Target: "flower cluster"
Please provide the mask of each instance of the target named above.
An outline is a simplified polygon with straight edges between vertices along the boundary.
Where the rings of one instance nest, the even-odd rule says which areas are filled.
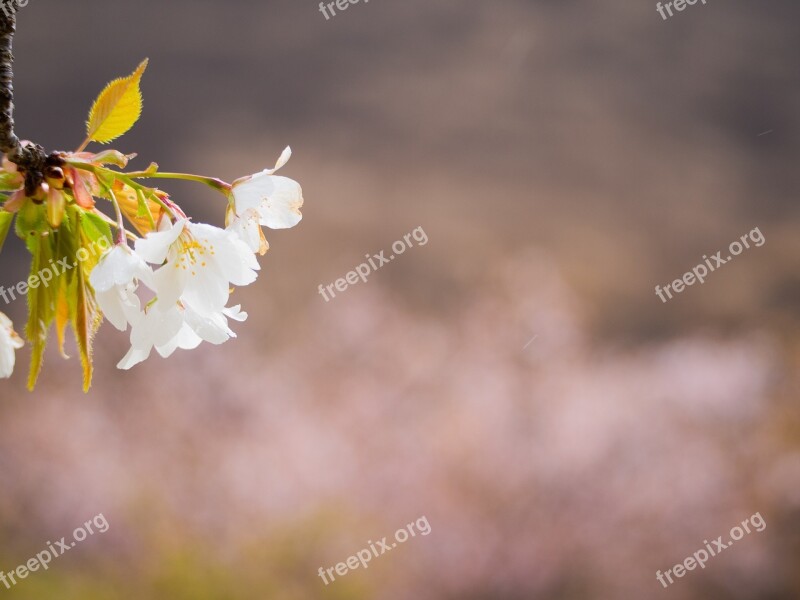
[[[281,229],[293,227],[301,220],[302,190],[298,182],[274,173],[288,161],[292,153],[287,147],[274,168],[228,183],[215,178],[178,173],[162,173],[154,163],[144,171],[124,172],[131,157],[110,149],[95,154],[84,150],[90,141],[106,143],[130,129],[141,112],[140,80],[146,66],[146,61],[130,76],[110,83],[95,102],[87,122],[88,138],[77,151],[53,153],[48,157],[41,183],[36,190],[25,189],[25,174],[7,160],[0,171],[0,191],[8,194],[0,212],[0,249],[15,218],[15,233],[24,240],[32,256],[31,273],[50,261],[76,258],[84,248],[99,241],[116,243],[98,259],[87,258],[74,273],[62,273],[52,285],[33,288],[29,294],[29,319],[25,334],[34,349],[29,384],[32,389],[41,367],[44,347],[51,324],[55,323],[63,355],[65,327],[72,325],[84,368],[84,382],[87,390],[92,376],[92,339],[104,317],[121,332],[130,329],[131,349],[117,366],[126,370],[147,359],[154,350],[165,358],[178,349],[194,349],[203,342],[221,344],[235,336],[229,321],[244,321],[248,315],[238,306],[229,306],[232,286],[247,286],[255,281],[260,267],[257,258],[269,249],[262,227]],[[224,228],[193,222],[165,191],[140,183],[146,179],[176,179],[200,182],[223,194],[227,202]],[[12,375],[15,350],[23,345],[7,317],[0,312],[0,378]],[[115,212],[116,220],[97,209],[95,199],[107,200]]]

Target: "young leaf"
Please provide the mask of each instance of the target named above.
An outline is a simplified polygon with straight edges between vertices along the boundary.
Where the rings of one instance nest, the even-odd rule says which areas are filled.
[[[57,287],[56,297],[55,320],[59,352],[65,360],[70,358],[65,349],[65,332],[70,319],[70,308],[68,296],[68,284],[66,278],[60,278]]]
[[[10,229],[14,216],[14,214],[6,212],[0,208],[0,250],[1,252],[6,238]]]
[[[26,336],[32,348],[32,353],[28,384],[28,388],[32,391],[36,384],[42,365],[48,332],[55,316],[55,290],[49,286],[40,285],[28,289],[28,322],[26,328]],[[27,240],[27,244],[32,253],[33,257],[31,264],[31,276],[39,276],[46,269],[52,269],[54,255],[53,248],[52,236],[44,237],[38,236]]]
[[[71,308],[69,295],[75,275],[74,268],[60,269],[52,284],[56,292],[55,323],[59,350],[63,358],[68,359],[65,349],[65,336],[66,328],[70,321]],[[61,228],[57,233],[58,241],[56,248],[56,256],[57,264],[73,265],[76,258],[78,237],[76,233],[77,223],[75,209],[69,208],[66,212]]]
[[[91,386],[93,374],[93,339],[102,321],[102,316],[95,299],[93,291],[88,282],[88,276],[81,267],[69,288],[68,296],[71,304],[70,319],[77,343],[84,375],[83,384],[84,391],[87,392]]]
[[[22,184],[21,177],[18,173],[4,171],[0,171],[0,191],[9,192],[19,190]]]
[[[70,321],[75,334],[84,374],[84,392],[88,391],[91,386],[93,371],[93,339],[102,322],[102,314],[96,301],[94,291],[89,283],[89,275],[99,261],[103,249],[98,242],[102,237],[108,239],[110,248],[111,232],[107,224],[95,215],[75,209],[77,211],[80,234],[79,244],[85,253],[86,258],[82,260],[70,287],[68,297],[71,303],[70,309]]]
[[[108,224],[100,217],[93,213],[81,210],[75,209],[76,218],[76,222],[80,227],[81,233],[87,237],[90,244],[94,245],[90,258],[89,273],[99,260],[104,244],[106,248],[111,248],[113,244],[113,239],[111,230]],[[101,241],[103,237],[105,240]]]
[[[109,83],[95,101],[91,109],[87,123],[87,141],[93,141],[101,143],[108,143],[124,134],[134,125],[141,115],[142,105],[142,97],[140,87],[140,80],[149,62],[146,58],[139,66],[134,73],[127,77],[117,79]]]
[[[162,210],[161,206],[151,199],[145,198],[142,192],[134,189],[124,183],[118,180],[113,184],[113,189],[122,211],[125,216],[133,225],[142,237],[150,232],[154,231],[161,217]]]
[[[50,229],[49,225],[47,224],[44,205],[28,201],[21,208],[18,212],[15,222],[15,230],[18,237],[24,241],[32,254],[38,242],[38,238],[49,235]]]

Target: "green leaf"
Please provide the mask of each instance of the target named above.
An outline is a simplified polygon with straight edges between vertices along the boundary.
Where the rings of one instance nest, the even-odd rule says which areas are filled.
[[[69,323],[70,319],[69,286],[65,277],[60,277],[56,289],[56,296],[55,319],[57,337],[59,352],[65,360],[70,358],[65,349],[65,338],[66,328]]]
[[[11,192],[18,190],[22,187],[22,183],[20,174],[6,171],[0,171],[0,191]]]
[[[31,276],[39,276],[41,284],[29,289],[28,296],[29,315],[26,333],[32,348],[32,356],[28,387],[33,391],[41,370],[49,330],[55,320],[60,352],[65,356],[64,345],[66,325],[70,324],[74,332],[83,368],[84,391],[88,391],[93,376],[92,349],[93,339],[102,321],[102,315],[96,302],[94,291],[89,283],[89,275],[106,249],[112,245],[111,230],[105,221],[73,204],[67,206],[62,223],[56,232],[48,228],[44,215],[44,206],[28,203],[17,217],[17,233],[24,238],[33,258],[31,264]],[[41,275],[48,271],[50,275],[45,283]]]
[[[73,283],[68,290],[68,297],[70,304],[70,320],[75,335],[84,372],[84,391],[88,391],[91,386],[93,374],[93,340],[102,322],[102,314],[96,301],[94,291],[89,282],[89,276],[103,254],[103,247],[111,247],[112,241],[111,231],[107,223],[95,215],[74,207],[78,217],[80,237],[79,243],[86,257],[80,264],[76,272]]]
[[[108,242],[109,247],[113,242],[113,237],[110,227],[107,222],[97,215],[92,213],[81,210],[75,207],[77,214],[77,222],[82,233],[88,238],[89,242],[98,245],[102,245]]]
[[[28,388],[32,391],[35,387],[42,365],[49,329],[55,316],[56,296],[56,290],[52,286],[39,285],[28,289],[28,322],[26,328],[26,336],[32,348],[31,362],[28,383]],[[46,269],[52,269],[54,256],[52,236],[31,238],[26,241],[33,257],[31,263],[31,277],[38,276]]]
[[[74,268],[65,270],[60,270],[53,283],[56,293],[55,322],[59,350],[63,358],[68,359],[65,349],[65,336],[66,328],[70,321],[71,308],[70,297],[71,287],[75,278]],[[64,219],[58,233],[58,242],[56,252],[57,265],[65,257],[67,265],[75,265],[78,238],[77,231],[77,215],[74,207],[69,207],[66,212]]]
[[[34,388],[41,370],[48,331],[55,311],[55,292],[50,286],[40,285],[34,288],[29,288],[27,297],[28,305],[28,322],[26,326],[26,336],[32,348],[32,353],[28,384],[29,390]],[[54,255],[53,246],[54,237],[46,219],[45,207],[29,201],[25,203],[17,214],[15,222],[15,232],[24,241],[32,256],[30,276],[38,276],[46,268],[51,268]]]
[[[27,201],[18,212],[15,224],[15,229],[16,233],[26,244],[32,254],[38,243],[38,238],[46,236],[51,233],[51,228],[47,222],[45,206],[42,204],[37,204],[31,201]]]
[[[2,250],[12,223],[14,218],[14,214],[6,212],[0,208],[0,253]]]

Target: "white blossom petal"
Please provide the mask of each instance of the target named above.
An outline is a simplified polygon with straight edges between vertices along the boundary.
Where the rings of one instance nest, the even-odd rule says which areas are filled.
[[[281,176],[275,176],[262,172],[239,184],[234,183],[232,189],[236,212],[239,216],[249,209],[255,209],[259,212],[260,224],[273,229],[284,229],[293,227],[299,223],[302,219],[301,209],[304,202],[301,186],[294,180]]]
[[[257,277],[256,271],[261,270],[257,259],[246,243],[228,231],[207,225],[199,224],[192,229],[198,237],[202,235],[212,246],[214,250],[214,261],[230,283],[236,286],[245,286],[254,282]]]
[[[191,306],[201,312],[210,314],[221,310],[227,303],[230,293],[229,280],[221,271],[216,263],[209,263],[204,266],[199,266],[186,277],[186,284],[180,298],[183,303]]]
[[[235,180],[232,185],[235,187],[240,185],[259,175],[272,175],[286,164],[292,156],[292,150],[288,145],[283,151],[276,163],[275,167],[272,169],[265,169],[262,171],[253,175],[249,175]]]
[[[152,270],[140,256],[135,253],[125,244],[119,244],[103,255],[98,263],[92,271],[90,277],[90,283],[96,292],[106,292],[116,286],[125,287],[136,279],[140,279],[148,283],[152,274]]]
[[[169,263],[156,270],[153,277],[154,288],[159,299],[158,305],[161,310],[167,310],[176,304],[186,288],[186,280],[189,276],[187,271],[177,262],[173,264]]]
[[[207,316],[220,312],[227,304],[230,294],[230,287],[247,285],[255,281],[260,266],[255,256],[246,243],[231,232],[210,225],[186,223],[180,236],[176,238],[168,250],[168,261],[153,275],[154,287],[163,311],[179,302]]]
[[[169,224],[163,231],[152,232],[148,233],[145,237],[136,241],[135,245],[136,253],[147,262],[158,265],[162,264],[167,258],[170,249],[183,232],[185,227],[190,223],[187,219],[180,219],[173,224]],[[164,220],[169,223],[169,219]]]
[[[260,222],[260,215],[256,209],[252,208],[247,210],[241,215],[237,215],[228,227],[227,230],[244,242],[253,253],[258,252],[264,254],[268,248],[268,244],[264,247],[265,241],[261,229]]]
[[[164,358],[171,356],[178,348],[186,350],[191,350],[197,348],[204,340],[194,332],[185,321],[183,326],[176,336],[166,344],[156,347],[157,352]]]
[[[104,317],[115,327],[121,331],[125,331],[129,323],[133,321],[141,309],[141,304],[135,292],[135,288],[132,284],[125,287],[115,287],[106,291],[96,291],[96,299]]]
[[[143,259],[135,253],[125,244],[120,244],[104,254],[90,274],[90,282],[95,291],[98,304],[105,317],[118,329],[123,331],[140,310],[140,303],[136,293],[139,280],[144,281],[149,287],[153,288],[153,272]]]
[[[205,341],[217,345],[221,344],[237,336],[228,326],[226,319],[221,312],[210,315],[202,315],[194,311],[187,309],[185,313],[186,324],[201,338]]]
[[[9,378],[13,373],[15,365],[15,351],[23,347],[24,343],[22,339],[14,332],[12,321],[4,314],[0,312],[0,378]]]
[[[237,305],[233,307],[226,308],[221,312],[227,317],[237,321],[242,322],[246,321],[248,317],[248,313],[241,311],[241,305]]]
[[[122,360],[117,364],[117,368],[121,370],[128,370],[140,363],[145,361],[150,355],[152,347],[136,347],[132,346]]]
[[[117,365],[119,369],[127,370],[147,359],[150,355],[154,346],[164,346],[170,343],[180,331],[183,325],[183,317],[176,305],[165,311],[157,309],[154,304],[145,312],[140,313],[133,321],[130,338],[131,348],[128,353]]]
[[[276,164],[275,168],[268,173],[272,174],[279,169],[285,165],[291,157],[292,153],[291,149],[288,145],[283,151]]]

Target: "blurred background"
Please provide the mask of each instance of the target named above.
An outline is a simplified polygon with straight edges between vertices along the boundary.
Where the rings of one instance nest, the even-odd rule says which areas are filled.
[[[50,149],[74,149],[82,140],[87,109],[105,83],[151,58],[143,83],[145,110],[137,127],[113,147],[140,154],[134,166],[210,174],[228,180],[272,166],[286,144],[295,154],[283,172],[305,188],[304,221],[294,230],[273,232],[258,283],[233,295],[251,315],[236,340],[117,371],[128,337],[106,325],[97,338],[95,385],[82,395],[78,360],[63,361],[52,346],[36,393],[23,391],[29,351],[20,351],[15,378],[0,383],[0,570],[9,571],[100,512],[111,526],[1,595],[23,599],[546,599],[794,599],[800,597],[800,210],[798,202],[800,4],[793,0],[708,0],[662,21],[653,2],[565,0],[372,0],[325,20],[315,0],[141,1],[36,0],[19,11],[16,44],[17,133]],[[433,530],[326,586],[316,574],[424,515]],[[655,577],[758,511],[768,524],[664,590]],[[317,291],[420,226],[430,239],[326,304]],[[653,293],[758,226],[765,241],[665,304]],[[167,187],[194,219],[222,225],[223,202],[211,192],[188,184]],[[0,256],[0,283],[9,287],[27,276],[26,252],[15,238]],[[2,307],[22,329],[26,306]]]

